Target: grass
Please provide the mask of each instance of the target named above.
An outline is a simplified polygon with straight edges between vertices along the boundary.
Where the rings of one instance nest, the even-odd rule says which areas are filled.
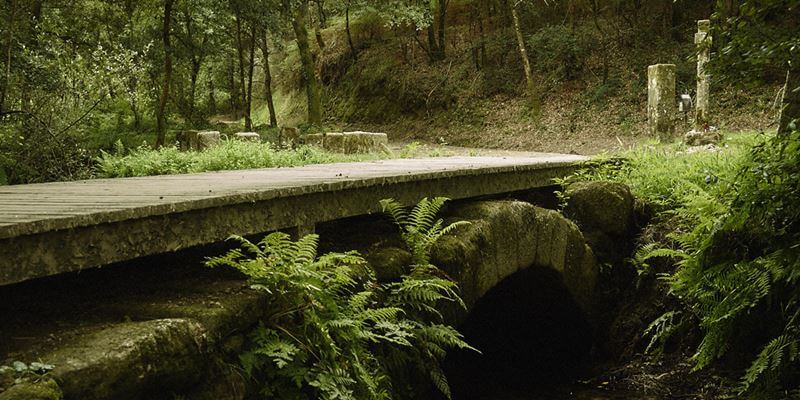
[[[594,168],[583,169],[569,180],[607,180],[623,183],[629,186],[634,195],[655,207],[656,211],[665,211],[683,207],[690,207],[696,196],[719,198],[726,197],[729,188],[747,159],[753,145],[765,139],[765,135],[750,132],[727,135],[725,140],[716,148],[710,151],[696,151],[683,144],[659,145],[643,145],[618,154],[613,157],[607,154],[596,157],[591,163]],[[625,162],[617,162],[621,157]]]
[[[230,140],[225,140],[218,145],[200,152],[183,152],[174,147],[163,147],[157,150],[141,147],[126,151],[119,143],[113,153],[104,152],[97,159],[97,176],[103,178],[128,177],[190,173],[212,171],[281,167],[290,167],[314,164],[365,161],[387,158],[385,154],[365,154],[349,155],[332,153],[310,146],[303,146],[293,150],[278,149],[268,143],[252,143]]]

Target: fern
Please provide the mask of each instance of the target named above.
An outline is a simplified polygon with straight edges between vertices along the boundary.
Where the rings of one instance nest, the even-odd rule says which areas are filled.
[[[741,379],[741,395],[748,397],[767,397],[779,390],[798,388],[800,360],[797,355],[800,332],[797,327],[797,316],[800,311],[800,187],[800,131],[772,138],[753,135],[734,137],[721,152],[688,154],[677,149],[643,148],[630,153],[626,162],[612,164],[599,164],[582,170],[564,182],[579,180],[609,180],[628,183],[635,194],[653,205],[658,223],[671,225],[675,231],[664,240],[641,247],[632,259],[642,273],[649,273],[648,261],[655,257],[670,257],[678,268],[667,277],[671,292],[683,302],[684,308],[664,315],[651,324],[645,333],[651,337],[650,349],[658,350],[665,339],[682,323],[690,319],[699,321],[704,336],[692,358],[697,368],[705,368],[732,351],[742,354],[752,354],[752,363]],[[756,344],[754,348],[743,348],[742,343]]]
[[[436,217],[446,198],[424,199],[409,213],[392,200],[381,201],[383,208],[397,221],[406,242],[414,254],[414,262],[399,282],[380,284],[375,273],[357,252],[331,253],[319,256],[317,252],[318,236],[308,235],[295,242],[285,233],[271,233],[255,244],[240,236],[230,237],[240,246],[223,255],[207,259],[207,266],[235,268],[248,276],[251,287],[272,294],[271,315],[252,333],[252,348],[240,357],[248,375],[259,377],[270,384],[261,391],[266,396],[286,398],[318,398],[327,400],[413,398],[413,393],[392,384],[410,371],[429,377],[433,385],[449,398],[450,391],[439,364],[449,348],[470,348],[456,330],[444,324],[437,306],[449,302],[463,306],[456,283],[445,278],[437,268],[429,263],[430,250],[437,240],[457,227],[458,223],[446,226]]]

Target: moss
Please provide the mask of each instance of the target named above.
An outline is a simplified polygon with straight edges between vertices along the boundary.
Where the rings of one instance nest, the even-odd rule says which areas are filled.
[[[628,187],[624,184],[604,181],[583,182],[570,185],[567,189],[569,200],[565,211],[567,216],[577,222],[579,226],[585,230],[595,230],[614,235],[625,235],[629,233],[633,224],[634,199]]]
[[[0,400],[59,400],[63,399],[63,394],[57,383],[53,379],[45,378],[37,382],[23,382],[15,385],[0,394]]]

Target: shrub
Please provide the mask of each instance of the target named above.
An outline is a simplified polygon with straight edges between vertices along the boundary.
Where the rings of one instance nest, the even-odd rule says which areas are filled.
[[[414,262],[398,282],[378,283],[375,273],[357,252],[331,253],[317,257],[317,235],[308,235],[294,243],[284,233],[272,233],[256,244],[235,236],[242,247],[208,261],[209,266],[231,266],[247,275],[253,288],[270,293],[272,314],[254,331],[252,349],[240,357],[248,374],[261,376],[268,384],[261,389],[264,396],[299,399],[371,399],[416,398],[397,378],[412,372],[425,375],[449,398],[449,387],[439,364],[449,348],[470,348],[455,329],[443,323],[437,307],[441,302],[464,305],[457,293],[457,286],[428,261],[430,245],[456,226],[443,227],[442,220],[435,217],[445,199],[424,200],[409,214],[392,201],[383,201],[384,206],[402,227],[403,237],[414,255]]]
[[[677,331],[673,326],[698,320],[704,337],[692,358],[698,368],[703,368],[728,355],[743,356],[751,362],[741,379],[740,394],[750,397],[778,398],[785,389],[797,389],[800,333],[800,175],[800,132],[781,137],[741,136],[730,142],[730,147],[718,153],[700,152],[696,153],[676,152],[675,148],[638,150],[628,154],[629,159],[620,163],[605,163],[597,169],[581,171],[574,179],[609,179],[628,183],[636,195],[655,205],[658,220],[673,225],[673,231],[662,242],[644,244],[635,258],[642,264],[655,257],[673,257],[678,268],[664,277],[673,292],[684,304],[684,310],[672,310],[652,323],[647,333],[656,335],[650,343],[664,342],[665,336]]]
[[[145,146],[131,150],[126,154],[125,149],[118,145],[114,153],[103,152],[97,159],[97,174],[101,177],[128,177],[243,169],[298,166],[325,163],[372,160],[383,156],[379,154],[367,154],[349,155],[332,153],[310,146],[303,146],[293,150],[280,150],[267,143],[254,143],[231,140],[226,140],[215,146],[200,152],[182,152],[172,145],[155,150]]]
[[[555,25],[545,27],[534,34],[528,39],[528,45],[534,55],[534,59],[539,71],[547,71],[548,80],[557,82],[574,80],[582,70],[588,56],[589,51],[587,47],[579,41],[578,37],[565,26]]]

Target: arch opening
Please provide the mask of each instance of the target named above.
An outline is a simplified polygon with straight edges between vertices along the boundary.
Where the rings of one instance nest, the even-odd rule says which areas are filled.
[[[531,267],[512,274],[500,282],[479,299],[459,328],[469,343],[480,350],[482,354],[469,351],[460,351],[449,354],[444,365],[453,393],[454,400],[514,398],[515,394],[529,394],[568,381],[576,375],[580,366],[591,350],[592,340],[591,327],[583,312],[564,284],[560,274],[549,268]]]

